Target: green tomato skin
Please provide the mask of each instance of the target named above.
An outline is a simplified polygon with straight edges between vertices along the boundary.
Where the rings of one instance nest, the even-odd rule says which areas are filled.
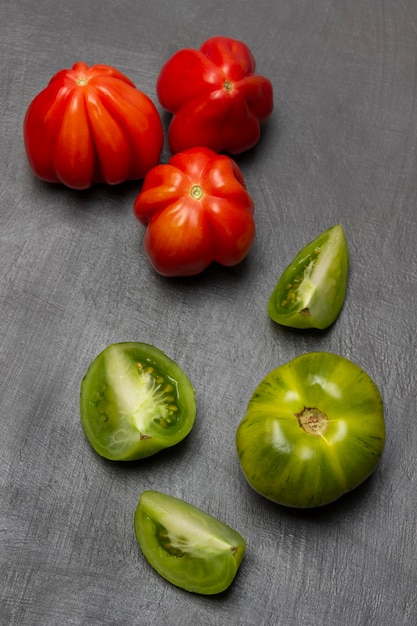
[[[289,266],[285,269],[271,295],[268,304],[268,313],[272,320],[284,326],[301,329],[311,328],[324,329],[330,326],[337,318],[342,308],[346,294],[349,264],[349,256],[347,243],[343,227],[339,224],[323,232],[300,251]]]
[[[165,579],[172,584],[190,592],[206,595],[218,594],[227,589],[233,581],[245,554],[246,541],[238,532],[222,522],[180,499],[152,490],[142,492],[135,514],[134,523],[135,533],[139,546],[150,565]]]
[[[81,383],[80,406],[81,421],[84,432],[92,448],[100,455],[110,460],[125,461],[143,459],[180,442],[188,435],[194,425],[196,410],[194,390],[190,381],[180,367],[160,350],[150,344],[135,342],[126,342],[110,345],[97,356],[90,365]]]
[[[256,388],[248,404],[246,415],[239,424],[236,435],[236,447],[241,468],[250,485],[260,494],[276,503],[290,507],[307,508],[326,505],[358,486],[371,475],[380,460],[385,444],[385,428],[382,398],[374,382],[360,367],[344,357],[324,352],[314,352],[302,355],[270,372]],[[310,434],[301,426],[299,418],[305,408],[314,408],[326,415],[322,434]]]

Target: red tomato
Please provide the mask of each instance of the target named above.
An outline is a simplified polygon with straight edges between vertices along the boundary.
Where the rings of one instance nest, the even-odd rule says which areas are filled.
[[[214,261],[226,266],[232,266],[238,263],[247,255],[255,236],[254,211],[253,201],[247,191],[243,176],[236,163],[228,156],[218,154],[208,148],[193,148],[173,156],[167,164],[161,164],[150,170],[146,176],[141,191],[134,202],[134,214],[147,228],[144,242],[146,252],[155,269],[164,276],[182,276],[198,274]]]
[[[31,168],[38,177],[49,182],[61,182],[71,188],[83,189],[100,182],[115,184],[131,179],[142,178],[149,169],[158,163],[163,144],[163,132],[161,120],[154,104],[145,94],[136,89],[131,80],[115,69],[106,65],[96,65],[89,67],[80,61],[70,69],[64,69],[54,75],[45,89],[37,95],[28,108],[24,122],[24,138],[27,155]]]
[[[235,155],[252,147],[258,142],[260,135],[260,123],[266,120],[273,110],[273,91],[271,83],[268,79],[255,74],[255,59],[245,43],[225,37],[213,37],[204,43],[199,50],[183,49],[174,54],[162,68],[157,81],[157,95],[162,106],[173,114],[168,134],[170,147],[173,153],[195,146],[206,146],[218,152],[225,151]]]

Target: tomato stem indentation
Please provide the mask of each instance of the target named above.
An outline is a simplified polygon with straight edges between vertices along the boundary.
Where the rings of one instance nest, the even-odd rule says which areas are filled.
[[[317,436],[323,436],[328,428],[329,420],[326,414],[314,407],[304,407],[303,412],[294,414],[298,420],[300,426],[307,434]]]
[[[190,194],[193,199],[200,200],[202,197],[204,192],[201,186],[197,184],[196,184],[191,187]]]

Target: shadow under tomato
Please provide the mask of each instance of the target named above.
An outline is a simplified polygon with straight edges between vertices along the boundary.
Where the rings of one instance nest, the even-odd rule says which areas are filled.
[[[54,183],[46,182],[34,177],[32,182],[34,195],[48,195],[49,200],[55,200],[57,206],[63,206],[74,211],[93,212],[100,210],[103,202],[107,206],[111,205],[117,207],[117,211],[124,212],[127,206],[129,211],[133,212],[133,203],[136,196],[140,191],[143,183],[143,179],[125,181],[119,184],[111,185],[104,183],[97,183],[86,189],[77,190],[60,183]]]
[[[180,442],[170,447],[161,450],[145,458],[133,460],[111,460],[101,456],[97,453],[92,451],[103,465],[112,470],[120,471],[125,470],[129,472],[141,471],[142,472],[147,469],[156,467],[161,468],[166,465],[176,464],[187,455],[188,451],[193,449],[192,434],[192,432]]]
[[[279,139],[279,120],[272,116],[261,124],[261,132],[259,140],[253,147],[238,154],[228,154],[237,164],[242,170],[242,172],[245,172],[247,168],[253,167],[254,162],[260,160],[260,156],[262,155],[262,161],[268,158],[268,153],[269,147],[274,147]]]
[[[240,280],[244,280],[250,270],[251,265],[250,252],[248,256],[234,266],[224,266],[216,262],[212,262],[206,269],[199,273],[189,276],[163,276],[155,272],[157,279],[166,284],[172,284],[176,287],[182,287],[194,289],[196,285],[199,285],[218,281],[234,283]]]
[[[334,501],[328,504],[313,508],[289,507],[275,503],[267,499],[253,491],[253,496],[257,501],[257,508],[267,508],[269,514],[274,515],[275,513],[280,516],[290,520],[308,521],[314,523],[320,523],[331,524],[340,516],[347,516],[351,517],[353,511],[362,506],[365,499],[370,496],[374,476],[373,474],[357,487]]]
[[[335,323],[334,323],[325,329],[310,328],[302,329],[294,328],[277,323],[270,319],[270,326],[273,332],[287,336],[303,336],[309,338],[317,338],[321,339],[325,337],[331,333]]]

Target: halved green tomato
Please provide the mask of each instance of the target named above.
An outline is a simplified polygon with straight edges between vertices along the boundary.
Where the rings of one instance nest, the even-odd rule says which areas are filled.
[[[95,451],[102,456],[111,460],[133,460],[147,457],[163,449],[177,444],[189,434],[195,421],[196,407],[193,387],[187,376],[178,365],[156,347],[145,343],[133,342],[127,342],[110,345],[94,359],[82,381],[80,402],[81,420],[86,437]]]
[[[385,428],[382,398],[376,384],[358,365],[341,356],[325,352],[314,352],[302,355],[270,372],[255,390],[249,402],[246,414],[237,428],[236,444],[239,461],[244,474],[249,483],[258,493],[277,503],[291,507],[316,507],[330,503],[359,485],[372,474],[380,459],[385,443]]]
[[[268,313],[272,320],[282,325],[300,329],[311,328],[324,329],[331,325],[337,318],[343,305],[346,293],[349,263],[349,257],[346,239],[342,226],[339,224],[325,231],[303,248],[288,267],[284,271],[270,297],[268,304]]]
[[[233,581],[244,556],[246,548],[246,541],[238,532],[222,522],[178,498],[155,491],[144,491],[141,496],[135,514],[134,524],[137,541],[145,557],[152,567],[164,578],[174,585],[191,592],[208,595],[220,593],[229,587]]]

